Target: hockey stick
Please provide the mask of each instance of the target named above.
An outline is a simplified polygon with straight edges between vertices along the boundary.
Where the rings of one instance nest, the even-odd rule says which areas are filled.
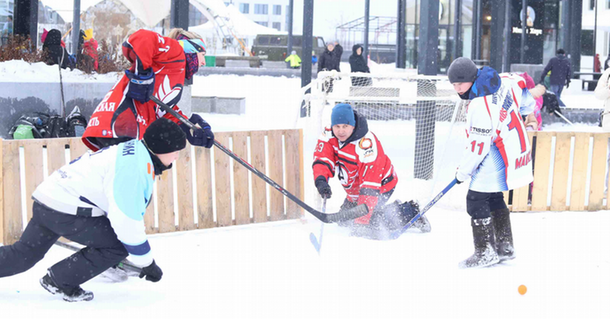
[[[368,210],[367,205],[363,204],[348,210],[344,210],[336,213],[330,214],[323,213],[314,209],[286,190],[267,176],[259,171],[250,164],[238,156],[215,140],[214,145],[230,157],[239,163],[287,197],[305,210],[324,223],[330,223],[354,219],[368,214]],[[150,99],[166,111],[193,130],[197,128],[195,125],[153,95],[151,94]]]
[[[324,224],[322,222],[320,230],[319,241],[316,237],[312,231],[310,234],[310,240],[312,244],[318,253],[319,256],[320,254],[323,236]],[[326,206],[327,198],[324,198],[322,208],[322,213],[325,213],[326,209]]]
[[[563,120],[572,125],[575,125],[570,121],[564,116],[559,112],[558,111],[554,111],[554,113],[563,119]]]
[[[129,271],[140,273],[142,272],[142,268],[139,267],[133,264],[127,260],[125,259],[117,265],[118,267],[119,268],[124,270]],[[61,247],[71,250],[76,252],[77,251],[81,250],[81,248],[71,244],[63,242],[58,240],[54,244]]]
[[[401,229],[392,233],[390,236],[391,239],[395,239],[399,237],[403,233],[431,208],[434,205],[455,185],[457,184],[457,179],[455,179],[451,182],[435,197],[416,215]]]
[[[62,106],[61,115],[63,121],[65,117],[65,102],[63,86],[62,74],[61,69],[61,65],[63,64],[65,53],[66,52],[62,50],[62,55],[61,60],[58,64],[59,72],[60,85],[61,97]]]

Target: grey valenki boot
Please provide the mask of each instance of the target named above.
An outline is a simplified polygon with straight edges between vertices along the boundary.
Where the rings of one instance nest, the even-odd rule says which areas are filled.
[[[510,213],[508,209],[500,209],[492,212],[493,223],[495,230],[496,247],[496,251],[501,261],[511,260],[515,258],[512,231],[510,217]]]
[[[492,217],[477,219],[471,219],[471,224],[473,231],[473,235],[475,250],[474,254],[459,264],[459,268],[476,268],[489,266],[499,262],[499,258],[495,248],[495,242],[494,229],[492,223]]]

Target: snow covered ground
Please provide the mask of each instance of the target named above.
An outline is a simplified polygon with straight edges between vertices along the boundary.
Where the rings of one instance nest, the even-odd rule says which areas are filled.
[[[472,253],[473,247],[469,217],[464,210],[466,185],[457,186],[427,214],[433,227],[430,234],[410,232],[395,241],[379,242],[350,237],[335,225],[326,226],[320,256],[309,242],[310,231],[319,237],[320,223],[308,214],[303,221],[291,221],[154,235],[149,237],[155,258],[165,274],[160,283],[151,283],[135,277],[124,283],[110,283],[102,278],[95,278],[82,286],[95,294],[94,301],[71,304],[49,294],[38,283],[46,268],[71,253],[55,246],[40,263],[25,273],[0,280],[0,310],[17,318],[61,318],[83,316],[90,318],[126,317],[149,318],[405,318],[610,318],[610,211],[588,212],[533,212],[512,214],[517,259],[490,268],[474,270],[459,270],[457,264]],[[246,115],[202,114],[216,131],[225,131],[297,127],[300,79],[245,76],[220,76],[196,77],[193,89],[193,95],[246,96]],[[411,183],[414,124],[410,121],[370,121],[370,128],[378,135],[396,167],[400,181],[394,197],[399,199],[424,198],[431,193],[431,185]],[[460,156],[458,143],[450,143],[447,153],[437,155],[439,182],[435,189],[442,188],[453,176],[454,163]],[[328,211],[336,211],[343,200],[343,192],[337,181],[332,180],[333,196],[328,205]],[[305,169],[309,169],[311,150],[304,148]],[[436,139],[436,145],[445,145],[447,133]],[[312,205],[313,190],[308,187],[306,201]],[[578,130],[594,131],[599,128],[579,125]],[[521,285],[527,286],[527,293],[520,295],[517,288]],[[438,124],[438,132],[449,132],[446,125]],[[311,175],[307,170],[304,174],[309,185]],[[553,129],[566,130],[566,125],[558,125]]]
[[[457,263],[471,254],[472,246],[469,219],[465,213],[434,208],[429,215],[433,230],[430,234],[408,233],[396,241],[380,242],[348,237],[335,226],[326,227],[320,257],[308,241],[309,231],[318,234],[319,224],[310,220],[307,224],[293,221],[149,236],[156,260],[165,273],[163,279],[154,284],[134,277],[123,283],[111,283],[97,277],[82,286],[96,293],[93,301],[74,304],[67,303],[43,290],[38,283],[46,268],[69,254],[64,248],[53,247],[42,262],[24,274],[0,279],[0,309],[16,318],[61,318],[83,316],[90,318],[109,318],[118,315],[128,318],[445,318],[607,318],[610,314],[610,234],[607,230],[610,220],[609,212],[585,213],[581,212],[512,214],[517,259],[487,269],[463,270],[457,268]],[[525,295],[518,294],[520,284],[528,287]]]

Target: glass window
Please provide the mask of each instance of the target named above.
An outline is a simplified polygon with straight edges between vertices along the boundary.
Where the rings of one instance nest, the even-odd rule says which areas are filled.
[[[249,4],[247,3],[240,3],[240,7],[239,8],[241,13],[246,14],[250,13],[249,12]]]
[[[589,10],[594,10],[595,6],[595,4],[596,0],[589,0]]]
[[[593,30],[581,30],[581,55],[584,56],[593,56],[594,49],[593,48]]]
[[[282,9],[281,5],[274,5],[273,8],[273,14],[276,15],[281,15],[281,7]]]
[[[302,46],[302,36],[293,36],[293,46],[300,47]]]
[[[268,14],[268,5],[266,4],[255,4],[254,7],[254,14]]]
[[[281,23],[279,22],[273,22],[272,25],[273,28],[279,31],[281,31]]]
[[[280,37],[274,37],[270,38],[270,44],[273,45],[278,45],[282,44],[281,41],[282,43],[282,38]]]
[[[263,36],[262,36],[258,38],[258,44],[261,45],[268,45],[270,41],[269,37]]]
[[[256,21],[254,22],[260,25],[265,26],[265,27],[268,26],[268,22]]]
[[[320,48],[324,48],[325,47],[324,42],[322,38],[317,38],[317,41],[318,45],[316,45]]]

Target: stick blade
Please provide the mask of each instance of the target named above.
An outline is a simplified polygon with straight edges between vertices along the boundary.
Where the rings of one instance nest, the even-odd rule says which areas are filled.
[[[316,237],[314,234],[315,233],[310,233],[310,237],[309,235],[310,241],[318,253],[319,255],[320,253],[321,246]]]

